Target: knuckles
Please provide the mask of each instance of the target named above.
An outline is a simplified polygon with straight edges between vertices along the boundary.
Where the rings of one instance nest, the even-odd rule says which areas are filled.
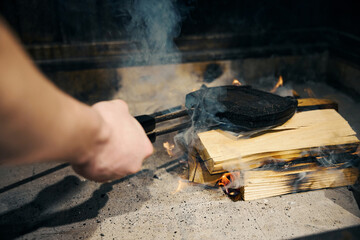
[[[143,160],[151,155],[154,151],[153,146],[144,133],[138,129],[135,124],[128,119],[129,111],[128,103],[122,100],[118,99],[107,102],[101,102],[94,105],[94,107],[99,109],[106,117],[111,113],[114,117],[110,117],[109,123],[117,134],[114,134],[107,146],[103,148],[103,153],[101,157],[95,161],[93,172],[96,175],[112,178],[116,177],[119,178],[130,174],[134,174],[141,170]],[[119,123],[114,121],[114,118],[117,122],[118,118],[126,123],[118,127]],[[114,168],[114,165],[119,166]],[[118,161],[122,162],[120,165]],[[133,121],[137,121],[134,118]],[[111,156],[109,157],[104,157],[105,156]]]
[[[128,104],[124,101],[120,99],[116,99],[118,100],[112,100],[112,104],[113,103],[117,105],[117,107],[121,108],[123,111],[129,112],[129,108]]]

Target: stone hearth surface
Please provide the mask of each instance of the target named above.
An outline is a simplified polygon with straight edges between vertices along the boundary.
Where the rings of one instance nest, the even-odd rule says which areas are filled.
[[[174,133],[158,137],[154,144],[155,154],[145,161],[141,172],[110,183],[100,184],[85,180],[74,173],[70,167],[66,167],[4,192],[0,193],[0,239],[15,237],[22,239],[216,239],[286,239],[306,236],[355,227],[360,225],[360,211],[353,192],[344,187],[293,194],[245,202],[243,201],[233,202],[220,190],[187,183],[185,178],[187,167],[179,152],[176,157],[170,157],[162,146],[165,141],[173,142]],[[135,115],[150,113],[182,104],[186,93],[198,88],[204,83],[201,75],[206,63],[193,64],[167,65],[148,67],[134,67],[117,69],[117,73],[121,76],[121,87],[114,97],[126,100],[129,104],[131,113]],[[328,98],[338,101],[340,113],[347,119],[354,130],[360,133],[359,103],[323,82],[308,81],[291,83],[285,79],[285,87],[279,90],[286,92],[293,88],[303,97],[307,97],[309,87],[317,98]],[[276,78],[256,77],[256,71],[241,75],[233,70],[234,63],[222,61],[223,73],[221,77],[206,85],[211,86],[230,84],[236,76],[243,83],[266,88],[274,85]],[[25,166],[0,168],[0,189],[57,166],[58,164],[43,163]],[[183,188],[176,192],[180,181]],[[246,81],[252,77],[257,80]]]

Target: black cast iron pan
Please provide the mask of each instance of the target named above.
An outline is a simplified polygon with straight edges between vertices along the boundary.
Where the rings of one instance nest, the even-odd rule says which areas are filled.
[[[297,106],[297,100],[291,97],[282,97],[274,94],[251,88],[250,86],[222,86],[218,87],[203,88],[186,95],[185,105],[186,109],[161,115],[156,114],[150,115],[143,115],[135,117],[143,127],[152,142],[155,141],[156,136],[178,130],[186,128],[192,125],[197,129],[210,129],[215,127],[235,131],[251,131],[263,128],[276,126],[282,124],[291,118],[295,113]],[[183,116],[190,115],[192,121],[159,130],[155,129],[156,123]]]

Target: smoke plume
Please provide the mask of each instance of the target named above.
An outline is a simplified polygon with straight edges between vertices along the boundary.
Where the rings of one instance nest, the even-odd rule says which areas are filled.
[[[135,0],[129,10],[131,18],[126,30],[130,33],[130,37],[132,41],[136,42],[140,55],[142,61],[146,64],[153,64],[159,61],[166,61],[166,55],[176,50],[173,40],[176,37],[180,34],[180,28],[181,16],[175,4],[176,2],[172,0]],[[181,59],[173,59],[170,61],[177,62]]]

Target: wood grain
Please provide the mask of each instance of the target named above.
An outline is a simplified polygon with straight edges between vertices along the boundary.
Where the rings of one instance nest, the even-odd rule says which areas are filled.
[[[290,160],[301,157],[305,154],[309,154],[320,155],[324,149],[333,148],[339,145],[342,145],[353,148],[360,143],[355,133],[345,119],[333,109],[326,109],[324,110],[316,110],[296,113],[292,119],[280,126],[267,130],[252,137],[247,138],[240,135],[236,137],[231,134],[218,129],[204,132],[198,134],[199,141],[196,147],[207,168],[211,174],[223,172],[231,170],[243,170],[252,169],[257,167],[270,158],[277,158],[285,160]]]

